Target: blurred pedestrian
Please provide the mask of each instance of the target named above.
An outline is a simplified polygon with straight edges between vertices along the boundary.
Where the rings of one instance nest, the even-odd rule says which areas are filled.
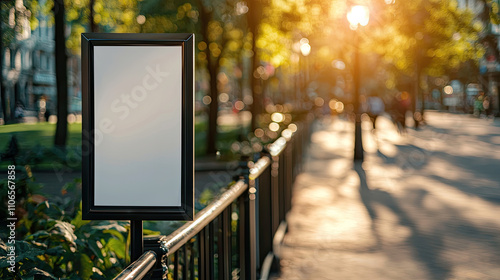
[[[46,109],[44,115],[45,121],[48,122],[49,122],[49,120],[51,113],[48,109]]]
[[[484,109],[483,105],[485,97],[484,92],[480,92],[476,97],[474,104],[474,115],[480,118],[484,111]]]
[[[410,97],[408,92],[404,91],[397,94],[393,99],[391,106],[391,116],[396,127],[400,133],[406,133],[406,114],[410,107],[411,103]]]
[[[369,107],[368,110],[368,114],[373,124],[373,129],[376,129],[376,121],[379,115],[381,115],[385,110],[385,105],[381,98],[376,95],[371,95],[368,99],[368,103]]]
[[[17,122],[21,123],[24,117],[24,109],[21,103],[18,102],[15,109],[14,114],[15,118]]]

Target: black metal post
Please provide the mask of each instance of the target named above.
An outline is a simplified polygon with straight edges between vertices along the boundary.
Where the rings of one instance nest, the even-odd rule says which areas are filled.
[[[363,161],[364,157],[362,141],[361,116],[360,91],[360,79],[359,56],[359,34],[355,31],[355,49],[353,63],[353,69],[354,95],[354,99],[355,121],[355,128],[354,151],[354,161]]]
[[[286,167],[285,171],[287,180],[286,181],[286,198],[285,209],[286,213],[291,210],[292,191],[293,189],[293,163],[292,156],[293,140],[290,140],[290,141],[287,145],[284,152],[285,158],[285,167]]]
[[[174,254],[174,267],[173,271],[174,277],[173,275],[174,280],[178,280],[179,278],[179,250],[177,250]]]
[[[278,157],[277,164],[278,162],[278,175],[279,181],[278,185],[279,199],[279,221],[280,223],[285,220],[286,211],[285,208],[285,196],[286,198],[285,189],[285,180],[286,176],[285,171],[284,150]]]
[[[270,172],[271,179],[271,197],[272,205],[271,209],[272,209],[271,215],[272,219],[272,232],[275,233],[279,226],[280,220],[280,213],[279,184],[279,156],[272,156],[271,173]]]
[[[208,249],[206,235],[207,231],[206,227],[199,232],[198,237],[199,252],[198,265],[198,272],[200,279],[209,279],[209,268],[207,264],[207,259],[211,256],[209,256],[207,251]]]
[[[195,275],[195,268],[196,268],[199,273],[200,269],[199,271],[200,263],[200,258],[201,254],[200,251],[195,249],[195,246],[193,242],[190,246],[189,266],[189,278],[187,279],[194,279]],[[198,254],[198,267],[195,267],[195,254],[197,250]],[[197,238],[199,241],[199,234]]]
[[[190,246],[190,245],[189,241],[185,246],[182,247],[183,253],[182,273],[182,279],[190,279],[188,278],[188,274],[189,266],[192,264],[189,262],[188,253],[188,246]]]
[[[247,213],[248,197],[244,195],[239,198],[238,202],[239,206],[238,205],[239,213],[239,221],[238,236],[239,248],[238,250],[240,274],[240,279],[248,279],[250,278],[248,274],[249,262],[248,256],[245,254],[248,252],[249,248],[248,242],[245,241],[248,237],[247,230],[248,217],[247,219],[248,211]]]
[[[222,227],[222,231],[223,239],[222,237],[223,251],[223,257],[222,255],[223,260],[219,259],[220,262],[223,262],[224,266],[223,267],[223,275],[224,275],[223,279],[231,279],[232,265],[232,252],[231,248],[232,244],[231,215],[232,211],[231,205],[226,208],[222,214],[222,218],[221,220],[222,224],[221,229]]]
[[[207,243],[208,247],[206,251],[208,255],[206,255],[207,257],[207,266],[209,267],[208,274],[208,278],[205,279],[214,280],[215,278],[215,250],[214,252],[215,245],[214,247],[215,241],[215,233],[214,226],[215,220],[213,220],[208,226],[207,232],[206,235],[208,235],[208,241]]]
[[[217,247],[216,255],[217,259],[217,267],[213,269],[216,271],[216,278],[214,279],[224,280],[225,273],[224,260],[225,256],[224,251],[225,247],[223,222],[224,211],[218,216],[217,221],[216,233],[217,239],[216,245]]]
[[[258,252],[257,243],[257,227],[256,204],[256,199],[257,195],[255,190],[250,189],[248,196],[249,197],[248,204],[248,226],[247,231],[248,237],[249,251],[247,251],[249,255],[249,262],[250,266],[249,267],[250,271],[249,275],[249,279],[253,280],[257,279],[257,256]]]
[[[141,220],[131,220],[130,223],[130,232],[131,262],[133,262],[136,260],[143,254],[144,250],[143,228],[143,221]]]
[[[258,259],[258,264],[260,268],[263,262],[269,252],[272,252],[272,241],[273,237],[272,220],[272,213],[271,186],[270,181],[271,179],[269,174],[271,168],[267,167],[265,171],[260,175],[258,179],[254,180],[255,186],[256,187],[259,199],[258,206],[258,210],[259,214],[258,219],[258,246],[259,250]]]

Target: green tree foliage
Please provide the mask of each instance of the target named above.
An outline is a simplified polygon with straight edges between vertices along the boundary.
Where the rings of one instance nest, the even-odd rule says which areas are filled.
[[[86,32],[91,32],[90,27],[90,10],[93,9],[93,21],[98,31],[103,32],[129,33],[140,32],[141,27],[137,20],[139,13],[139,0],[112,0],[108,1],[104,0],[81,0],[69,1],[65,0],[65,5],[67,9],[66,21],[71,28],[71,32],[67,39],[67,46],[70,51],[75,54],[80,54],[80,34]]]
[[[304,37],[317,39],[316,34],[323,34],[325,21],[329,21],[328,12],[332,4],[328,1],[308,0],[300,0],[284,1],[280,0],[268,1],[262,0],[249,2],[249,12],[248,16],[249,28],[253,43],[252,52],[253,56],[251,89],[253,94],[254,103],[253,116],[262,113],[263,100],[272,96],[265,96],[266,86],[273,86],[281,91],[292,92],[290,82],[287,89],[281,85],[291,75],[296,75],[301,69],[295,65],[292,58],[298,56],[293,51],[293,45]],[[269,64],[275,70],[270,78],[267,73],[262,76],[262,72]],[[252,123],[253,130],[260,126],[255,116]],[[329,44],[316,39],[317,46],[321,44]]]
[[[390,73],[385,82],[387,89],[407,90],[410,94],[412,99],[412,111],[416,112],[417,96],[421,103],[420,108],[420,114],[414,114],[417,128],[423,115],[424,109],[424,90],[429,88],[425,77],[437,77],[455,72],[459,72],[461,68],[471,70],[466,65],[477,64],[478,59],[483,56],[484,51],[478,40],[482,25],[468,9],[458,7],[457,2],[452,0],[439,1],[435,0],[419,0],[415,1],[378,1],[372,7],[375,19],[370,26],[370,32],[366,34],[365,48],[380,55]]]
[[[242,16],[236,9],[237,1],[212,1],[199,0],[191,2],[177,1],[150,1],[141,3],[140,12],[145,21],[141,28],[141,32],[191,32],[196,34],[196,57],[197,73],[208,80],[208,93],[211,98],[209,110],[209,121],[207,143],[207,153],[212,155],[216,152],[218,100],[218,94],[223,88],[218,78],[222,70],[231,74],[241,58],[241,50],[244,44],[244,34],[241,28]]]
[[[393,66],[393,70],[409,75],[416,75],[415,71],[419,69],[422,73],[432,76],[438,76],[458,67],[463,63],[469,60],[476,61],[485,53],[478,42],[478,35],[482,27],[480,23],[474,21],[474,16],[470,11],[458,8],[455,1],[417,0],[419,1],[399,1],[389,4],[380,4],[374,13],[380,12],[378,20],[370,26],[370,34],[366,47],[382,56],[385,62]]]
[[[3,46],[9,46],[9,44],[16,38],[14,38],[16,31],[16,26],[19,26],[17,22],[15,21],[13,22],[11,17],[12,11],[11,11],[14,7],[14,2],[12,1],[0,1],[1,8],[1,12],[0,16],[2,32],[2,42]]]
[[[316,35],[324,36],[325,22],[330,22],[330,17],[328,16],[331,6],[336,5],[337,1],[331,2],[312,0],[296,0],[290,1],[276,0],[269,3],[263,11],[263,16],[261,20],[257,40],[257,49],[261,60],[270,63],[275,67],[286,66],[290,64],[290,56],[292,53],[292,45],[303,37],[320,39]],[[335,8],[342,8],[342,5]],[[320,42],[321,45],[327,42]]]
[[[67,134],[67,109],[68,105],[67,86],[67,50],[76,54],[80,54],[80,34],[88,30],[90,19],[101,31],[114,32],[127,32],[138,31],[139,26],[136,19],[138,9],[136,0],[96,1],[84,0],[70,1],[57,0],[53,1],[46,1],[44,6],[39,7],[40,12],[50,16],[49,11],[52,11],[54,15],[49,23],[55,25],[55,46],[57,93],[57,110],[58,118],[55,139],[55,145],[64,148],[66,144]],[[34,7],[38,7],[38,2],[33,1],[28,4],[35,11],[39,11]],[[65,34],[67,24],[71,27],[71,33],[67,39]],[[36,16],[32,16],[32,26],[37,26]],[[92,8],[92,18],[88,17]]]

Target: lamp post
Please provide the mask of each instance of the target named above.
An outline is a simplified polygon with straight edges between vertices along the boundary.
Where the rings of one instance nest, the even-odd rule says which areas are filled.
[[[353,68],[354,98],[353,103],[355,114],[355,130],[354,153],[354,161],[363,161],[364,155],[362,141],[361,116],[360,95],[359,88],[360,88],[359,53],[359,35],[356,31],[359,25],[364,26],[368,25],[369,17],[369,9],[365,6],[357,5],[352,7],[350,12],[347,14],[347,18],[350,24],[350,28],[354,30],[355,36],[355,41],[354,43],[355,49],[353,61]]]
[[[302,64],[302,69],[298,69],[301,71],[304,70],[301,81],[301,92],[305,92],[306,90],[307,84],[309,80],[309,66],[307,58],[311,51],[311,47],[307,38],[302,38],[299,43],[300,45],[300,52],[304,58]]]

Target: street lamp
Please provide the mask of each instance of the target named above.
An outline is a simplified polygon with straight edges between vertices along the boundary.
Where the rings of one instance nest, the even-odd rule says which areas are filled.
[[[353,103],[355,112],[355,132],[354,155],[354,160],[363,161],[364,158],[362,140],[361,117],[360,95],[359,90],[360,85],[359,56],[359,34],[355,31],[355,49],[353,61],[353,69],[354,95],[354,99]],[[351,6],[351,11],[347,13],[347,18],[350,24],[350,27],[353,31],[357,29],[359,25],[364,26],[368,25],[369,19],[369,9],[365,6],[357,5],[352,7]]]
[[[368,24],[369,20],[369,11],[368,7],[360,5],[356,5],[356,6],[351,7],[351,11],[347,13],[347,18],[350,24],[350,26],[352,30],[356,30],[358,26],[358,25],[365,26]]]
[[[303,56],[307,56],[309,55],[311,51],[311,47],[309,43],[309,40],[305,38],[304,38],[299,42],[301,43],[300,50]]]
[[[300,45],[300,51],[304,59],[302,64],[302,68],[305,68],[305,71],[303,75],[302,84],[301,86],[303,91],[306,91],[306,88],[309,81],[309,63],[307,57],[310,54],[311,50],[311,45],[309,44],[309,40],[306,38],[302,38],[299,43]]]

